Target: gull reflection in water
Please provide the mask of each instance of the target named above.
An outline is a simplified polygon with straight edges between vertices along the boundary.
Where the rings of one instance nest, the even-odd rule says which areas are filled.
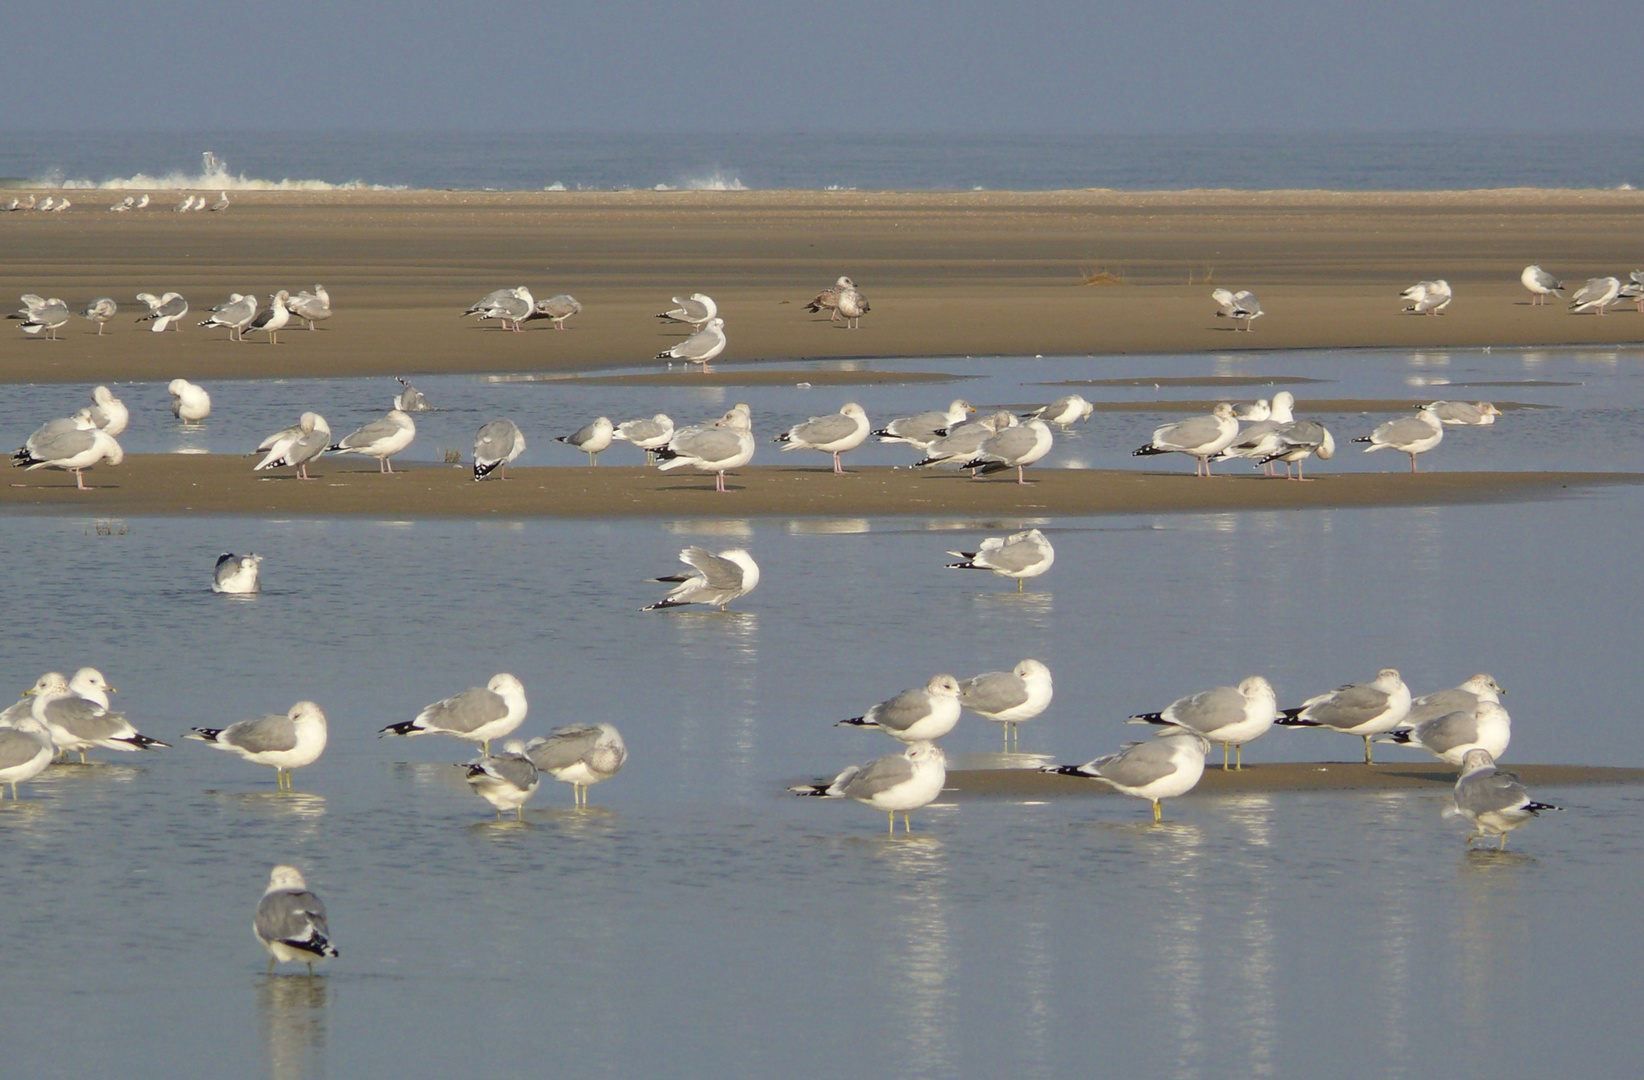
[[[1483,1055],[1498,1046],[1500,1017],[1511,1015],[1526,981],[1522,958],[1530,954],[1529,929],[1522,905],[1521,888],[1524,873],[1536,866],[1536,859],[1520,851],[1467,850],[1462,853],[1457,875],[1461,898],[1459,918],[1453,927],[1455,952],[1460,958],[1456,975],[1462,1000],[1462,1019],[1469,1055]]]
[[[1265,865],[1266,851],[1273,846],[1274,803],[1270,794],[1255,793],[1218,799],[1218,812],[1251,854],[1252,871],[1238,893],[1221,893],[1220,902],[1236,905],[1231,913],[1236,953],[1232,967],[1239,989],[1229,1004],[1236,1011],[1230,1026],[1233,1035],[1244,1043],[1243,1071],[1249,1076],[1271,1076],[1276,1074],[1277,1018],[1280,1014],[1276,990],[1277,976],[1277,931],[1273,917],[1280,904],[1278,884],[1282,878]]]
[[[299,1080],[325,1075],[326,1015],[329,1003],[330,986],[327,977],[302,974],[274,974],[263,977],[258,988],[257,1002],[262,1050],[268,1076],[274,1080]]]
[[[916,833],[902,840],[878,839],[872,849],[877,859],[890,868],[898,903],[888,909],[892,915],[887,931],[894,943],[882,984],[892,998],[889,1012],[896,1018],[890,1028],[901,1035],[891,1041],[893,1052],[905,1055],[886,1075],[948,1075],[957,1070],[953,1051],[960,1043],[956,1029],[959,982],[947,892],[948,862],[944,843],[934,835]]]
[[[717,797],[728,797],[745,804],[765,789],[755,770],[758,731],[757,684],[759,669],[759,616],[753,612],[676,610],[664,614],[674,633],[680,656],[677,705],[681,783],[714,783]]]
[[[1205,937],[1213,929],[1207,925],[1205,883],[1202,879],[1204,830],[1189,823],[1167,821],[1159,824],[1144,822],[1129,826],[1137,856],[1141,859],[1151,880],[1170,883],[1152,907],[1152,947],[1151,979],[1157,983],[1152,996],[1159,1014],[1169,1017],[1170,1047],[1176,1057],[1163,1074],[1180,1077],[1199,1075],[1206,1054],[1205,1021],[1200,1009],[1205,996]]]
[[[751,521],[744,519],[684,519],[667,522],[663,527],[669,534],[679,536],[710,536],[748,538],[755,534]]]

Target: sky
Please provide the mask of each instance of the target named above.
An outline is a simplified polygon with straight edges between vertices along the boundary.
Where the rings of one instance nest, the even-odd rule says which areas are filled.
[[[1560,130],[1644,131],[1644,113],[1633,103],[1644,46],[1644,21],[1636,1],[1590,0],[1582,4],[1376,0],[1247,0],[1241,3],[917,2],[913,0],[701,3],[632,0],[564,5],[460,4],[430,0],[342,3],[167,0],[145,6],[91,0],[73,5],[73,27],[9,49],[0,79],[9,130],[407,130],[544,131],[1094,133]]]

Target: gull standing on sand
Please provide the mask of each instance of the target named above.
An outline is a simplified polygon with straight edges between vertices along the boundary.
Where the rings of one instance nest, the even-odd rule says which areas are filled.
[[[1409,714],[1400,726],[1410,729],[1456,711],[1474,711],[1484,702],[1499,704],[1501,696],[1506,693],[1491,675],[1481,672],[1472,676],[1456,687],[1438,691],[1413,699]]]
[[[868,709],[863,715],[840,721],[834,726],[851,726],[877,729],[900,741],[911,743],[938,739],[952,731],[961,716],[960,686],[956,677],[949,674],[940,674],[931,678],[924,688],[909,689]]]
[[[58,298],[41,299],[30,294],[21,298],[26,306],[7,318],[21,321],[21,328],[27,335],[38,335],[44,329],[49,340],[59,340],[58,331],[69,322],[70,314],[66,302]]]
[[[242,332],[242,340],[245,332],[268,332],[270,345],[277,344],[277,332],[289,322],[290,313],[285,304],[290,294],[285,290],[280,290],[270,297],[271,304],[246,326]]]
[[[656,355],[656,359],[677,359],[700,364],[702,373],[710,372],[709,362],[721,354],[727,345],[723,319],[714,317],[702,329],[670,349]]]
[[[1616,277],[1591,278],[1572,296],[1569,311],[1573,313],[1582,313],[1594,310],[1600,315],[1605,314],[1605,309],[1619,298],[1622,283]]]
[[[612,436],[615,441],[627,441],[645,451],[648,465],[655,463],[655,450],[666,445],[672,439],[675,430],[674,423],[668,415],[660,413],[649,419],[640,419],[625,421],[615,426]]]
[[[378,458],[381,473],[393,474],[390,458],[408,447],[415,438],[417,428],[409,415],[399,409],[389,410],[385,417],[371,422],[326,448],[329,452],[350,453]]]
[[[280,865],[272,868],[268,886],[258,905],[253,924],[254,934],[271,955],[268,971],[272,973],[275,963],[297,961],[305,963],[312,977],[314,962],[337,957],[341,954],[331,942],[325,906],[317,896],[308,890],[303,875],[295,867]]]
[[[1242,746],[1266,733],[1278,718],[1275,689],[1263,676],[1251,676],[1234,687],[1219,687],[1177,700],[1160,712],[1136,714],[1128,722],[1171,726],[1187,730],[1223,747],[1224,753],[1223,772],[1229,769],[1229,748],[1234,748],[1236,753],[1234,768],[1242,770]]]
[[[405,379],[397,376],[395,380],[402,385],[403,390],[392,399],[393,408],[407,413],[433,411],[422,393]]]
[[[1438,315],[1451,303],[1453,296],[1451,288],[1444,279],[1419,282],[1400,293],[1401,298],[1410,302],[1411,306],[1403,310],[1417,314]]]
[[[1098,758],[1079,766],[1045,766],[1040,771],[1055,774],[1088,778],[1104,782],[1121,793],[1151,801],[1155,825],[1162,821],[1162,800],[1182,795],[1193,789],[1202,777],[1210,744],[1203,736],[1184,728],[1168,728],[1152,741],[1129,744],[1120,752]]]
[[[1360,736],[1364,740],[1365,764],[1373,764],[1372,739],[1396,728],[1407,718],[1411,705],[1410,691],[1395,668],[1381,669],[1371,682],[1364,684],[1349,684],[1334,691],[1313,697],[1298,708],[1283,710],[1276,723],[1282,726],[1301,726],[1326,728],[1347,734]]]
[[[185,425],[197,424],[210,416],[211,410],[211,400],[207,391],[201,386],[180,378],[171,381],[168,385],[168,391],[172,398],[171,407],[174,416],[182,421]]]
[[[1264,314],[1259,301],[1254,294],[1245,289],[1236,293],[1218,287],[1210,296],[1218,306],[1216,317],[1228,317],[1236,320],[1242,318],[1245,322],[1244,331],[1251,332],[1254,319]]]
[[[1335,454],[1335,439],[1325,426],[1315,421],[1302,420],[1283,425],[1274,432],[1272,437],[1277,446],[1258,462],[1264,466],[1274,461],[1283,461],[1286,466],[1286,479],[1304,482],[1310,480],[1303,473],[1302,461],[1315,454],[1322,460],[1330,460]],[[1290,467],[1293,463],[1296,467],[1293,476]]]
[[[1079,395],[1066,395],[1040,408],[1021,414],[1023,419],[1036,419],[1055,424],[1066,433],[1074,423],[1089,420],[1096,406]]]
[[[195,728],[185,738],[205,742],[223,751],[235,754],[248,761],[276,769],[279,790],[291,790],[293,769],[310,765],[322,755],[328,740],[328,720],[316,702],[304,700],[293,704],[286,714],[269,714],[258,718],[236,722],[222,729]]]
[[[90,417],[94,425],[112,436],[117,436],[125,432],[129,422],[129,411],[122,401],[116,397],[107,386],[100,385],[95,387],[92,394],[93,402],[90,413]]]
[[[522,432],[512,420],[504,418],[487,423],[479,429],[474,446],[474,481],[481,481],[494,470],[500,470],[500,478],[506,481],[506,465],[517,459],[526,450],[526,442]]]
[[[323,285],[316,284],[312,293],[302,290],[288,301],[287,306],[291,313],[305,322],[310,331],[316,330],[316,322],[330,318],[332,313],[328,294]]]
[[[87,418],[84,427],[77,426],[49,431],[43,428],[32,435],[25,446],[14,453],[13,467],[22,467],[29,471],[47,468],[74,472],[77,490],[89,490],[84,483],[83,472],[101,462],[117,467],[123,462],[124,453],[119,443],[105,431],[95,428]]]
[[[1041,576],[1053,565],[1055,557],[1054,547],[1039,529],[1035,528],[1012,534],[1004,538],[985,538],[976,552],[950,551],[946,553],[963,560],[953,564],[946,564],[947,568],[990,571],[1000,576],[1017,580],[1018,592],[1023,591],[1025,579]]]
[[[264,439],[255,452],[267,452],[263,460],[253,467],[255,471],[280,467],[296,467],[299,480],[311,480],[307,472],[307,463],[320,457],[331,444],[331,431],[327,422],[319,413],[303,412],[297,425],[283,429]]]
[[[1287,391],[1280,391],[1270,403],[1262,402],[1265,417],[1247,422],[1238,432],[1234,439],[1211,460],[1223,461],[1241,458],[1261,462],[1267,475],[1273,475],[1271,466],[1263,461],[1281,447],[1276,434],[1278,429],[1293,422],[1294,396]],[[1236,419],[1239,410],[1235,407],[1234,414]]]
[[[782,452],[800,449],[810,449],[832,454],[834,474],[844,474],[840,458],[840,454],[856,449],[868,438],[871,425],[865,412],[859,404],[852,402],[842,406],[838,413],[812,418],[775,437],[774,442],[783,443]]]
[[[104,325],[118,313],[118,304],[110,297],[99,297],[92,300],[81,313],[83,317],[97,325],[98,336],[103,336]]]
[[[231,202],[226,191],[222,191],[218,200],[209,206],[209,210],[213,212],[220,212],[225,210],[230,206]],[[204,201],[203,195],[200,201]]]
[[[1563,288],[1563,283],[1538,265],[1532,264],[1524,269],[1521,274],[1521,282],[1532,295],[1531,306],[1544,306],[1548,295],[1559,295]]]
[[[838,296],[836,314],[842,317],[846,328],[851,329],[859,328],[861,317],[872,309],[865,297],[856,288],[848,288],[841,291]]]
[[[1474,708],[1458,710],[1411,727],[1402,727],[1378,738],[1377,742],[1419,747],[1452,766],[1460,766],[1466,754],[1474,749],[1484,749],[1497,759],[1506,751],[1511,739],[1511,720],[1507,710],[1495,702],[1481,701]]]
[[[0,800],[4,797],[4,786],[10,786],[14,803],[19,797],[17,785],[33,779],[45,770],[56,756],[57,750],[46,728],[30,715],[26,714],[0,725]]]
[[[741,548],[728,549],[715,554],[696,545],[680,551],[679,561],[692,568],[692,572],[655,578],[650,580],[677,585],[665,598],[640,610],[650,611],[692,604],[705,604],[727,610],[728,603],[750,593],[760,582],[760,569],[749,553]]]
[[[1426,406],[1446,426],[1486,426],[1493,425],[1496,417],[1504,414],[1492,402],[1482,401],[1472,403],[1466,402],[1436,401]]]
[[[882,443],[905,443],[924,451],[947,431],[962,423],[968,414],[977,410],[963,399],[955,399],[945,411],[930,411],[895,419],[887,423],[885,427],[872,432]]]
[[[1237,436],[1239,427],[1230,404],[1224,402],[1216,404],[1211,415],[1194,417],[1160,427],[1155,430],[1149,443],[1133,451],[1132,456],[1147,456],[1174,452],[1186,454],[1196,459],[1196,476],[1210,477],[1210,459],[1232,443]]]
[[[192,210],[194,202],[194,196],[190,194],[185,196],[184,200],[174,206],[174,211],[178,213],[186,213]]]
[[[499,754],[488,754],[478,761],[467,765],[466,779],[475,792],[493,806],[500,821],[504,810],[514,810],[519,820],[523,820],[523,807],[538,790],[540,783],[540,771],[525,753],[526,745],[522,740],[508,740]]]
[[[984,443],[997,434],[1018,425],[1017,417],[1005,410],[999,410],[989,415],[957,425],[924,447],[924,456],[913,465],[917,468],[945,465],[961,466],[977,454]]]
[[[701,293],[694,293],[687,297],[672,296],[671,302],[676,306],[655,316],[663,321],[686,323],[698,331],[714,319],[718,313],[717,303],[710,297]]]
[[[527,287],[523,285],[515,287],[495,290],[465,311],[463,315],[478,314],[481,320],[496,319],[502,322],[504,329],[516,331],[520,330],[519,322],[531,314],[534,309],[534,301]]]
[[[1013,751],[1017,741],[1019,724],[1038,717],[1050,705],[1054,692],[1053,680],[1049,668],[1039,660],[1029,658],[1021,661],[1010,671],[985,672],[960,682],[960,705],[989,721],[1002,724],[1005,752]]]
[[[565,330],[565,322],[571,317],[580,313],[583,309],[582,304],[574,297],[568,294],[558,294],[545,300],[535,301],[533,314],[526,319],[546,318],[552,321],[555,330]]]
[[[264,558],[254,553],[242,556],[231,553],[223,553],[217,559],[213,574],[212,589],[214,593],[234,595],[252,595],[260,592],[260,565]]]
[[[180,333],[182,326],[182,321],[188,310],[188,302],[177,292],[167,292],[158,297],[150,293],[139,293],[136,298],[146,304],[149,309],[148,313],[137,318],[136,322],[151,321],[151,332],[160,333],[173,326]]]
[[[588,788],[612,777],[622,769],[628,757],[626,745],[618,729],[612,724],[603,722],[598,724],[574,724],[554,728],[548,737],[535,737],[524,744],[523,752],[540,772],[546,772],[552,779],[573,785],[575,805],[582,809],[588,805]]]
[[[854,282],[847,276],[840,276],[833,286],[821,292],[804,307],[806,311],[815,314],[825,310],[829,311],[831,323],[839,321],[838,304],[840,294],[845,290],[854,288]]]
[[[1500,836],[1498,850],[1504,850],[1508,832],[1521,826],[1544,810],[1561,811],[1561,807],[1531,800],[1526,790],[1514,774],[1498,769],[1489,750],[1474,749],[1467,752],[1462,761],[1462,773],[1455,786],[1454,804],[1443,811],[1444,818],[1459,816],[1469,821],[1477,831],[1467,838],[1467,843],[1493,835]]]
[[[896,813],[903,814],[905,832],[911,833],[911,810],[925,807],[939,796],[946,780],[946,761],[944,752],[931,741],[913,742],[903,753],[882,756],[864,766],[850,766],[832,780],[792,786],[789,790],[798,795],[805,796],[853,799],[889,814],[889,835],[894,836]]]
[[[593,421],[567,436],[556,437],[555,441],[561,442],[583,451],[589,456],[589,466],[596,466],[599,453],[608,448],[614,437],[614,426],[608,417],[600,416]]]
[[[411,736],[431,734],[446,734],[480,745],[484,753],[489,753],[489,742],[513,732],[526,718],[527,703],[523,684],[511,674],[498,673],[483,687],[475,687],[427,706],[412,720],[386,726],[379,731],[379,736],[389,734]]]
[[[136,197],[132,195],[126,195],[123,199],[109,207],[109,212],[126,212],[132,209],[135,204]]]
[[[716,473],[716,491],[725,492],[725,472],[747,464],[753,457],[756,447],[749,414],[736,406],[714,425],[695,425],[677,432],[666,445],[655,450],[661,472],[689,466],[699,471]]]
[[[140,734],[122,713],[110,711],[108,694],[115,691],[96,668],[80,668],[71,681],[58,672],[46,672],[26,694],[35,696],[30,710],[33,718],[45,727],[61,753],[76,752],[84,765],[87,749],[100,748],[131,753],[170,745]]]
[[[1053,446],[1053,435],[1045,421],[1034,419],[1023,425],[1013,426],[999,432],[981,443],[976,454],[961,466],[985,475],[1014,468],[1018,473],[1018,484],[1025,484],[1024,468],[1042,459]]]
[[[1354,438],[1354,443],[1368,443],[1365,453],[1388,448],[1406,453],[1410,459],[1410,472],[1417,472],[1416,456],[1437,446],[1444,438],[1443,424],[1430,405],[1420,406],[1415,416],[1397,419],[1380,425],[1368,436]]]
[[[243,341],[243,332],[258,316],[258,303],[255,296],[250,294],[232,293],[227,301],[212,308],[212,315],[197,324],[202,328],[223,327],[230,329],[230,341]]]

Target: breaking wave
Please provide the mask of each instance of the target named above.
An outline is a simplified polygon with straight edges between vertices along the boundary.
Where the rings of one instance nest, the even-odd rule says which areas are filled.
[[[737,175],[720,172],[716,172],[704,177],[687,178],[674,185],[660,183],[655,185],[653,190],[660,191],[684,190],[689,191],[745,191],[749,190]]]
[[[155,175],[140,172],[129,176],[98,180],[64,177],[60,173],[38,178],[33,182],[38,186],[68,189],[227,190],[250,191],[336,191],[359,190],[404,190],[406,186],[371,184],[361,180],[334,182],[316,179],[286,179],[275,180],[249,177],[235,173],[211,151],[203,152],[199,172],[191,174],[181,170]]]

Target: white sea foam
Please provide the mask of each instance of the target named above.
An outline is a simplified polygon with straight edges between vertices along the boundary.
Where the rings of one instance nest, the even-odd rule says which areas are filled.
[[[66,178],[59,174],[50,174],[32,181],[37,187],[71,189],[215,190],[296,191],[371,190],[405,190],[405,185],[378,185],[359,180],[336,182],[314,179],[263,179],[232,173],[227,165],[210,151],[203,153],[200,171],[190,174],[179,169],[159,176],[140,172],[129,176],[98,180],[83,178]]]
[[[652,190],[661,191],[685,190],[690,191],[746,191],[750,189],[745,186],[738,176],[721,172],[716,172],[704,177],[686,178],[675,184],[657,183]]]

